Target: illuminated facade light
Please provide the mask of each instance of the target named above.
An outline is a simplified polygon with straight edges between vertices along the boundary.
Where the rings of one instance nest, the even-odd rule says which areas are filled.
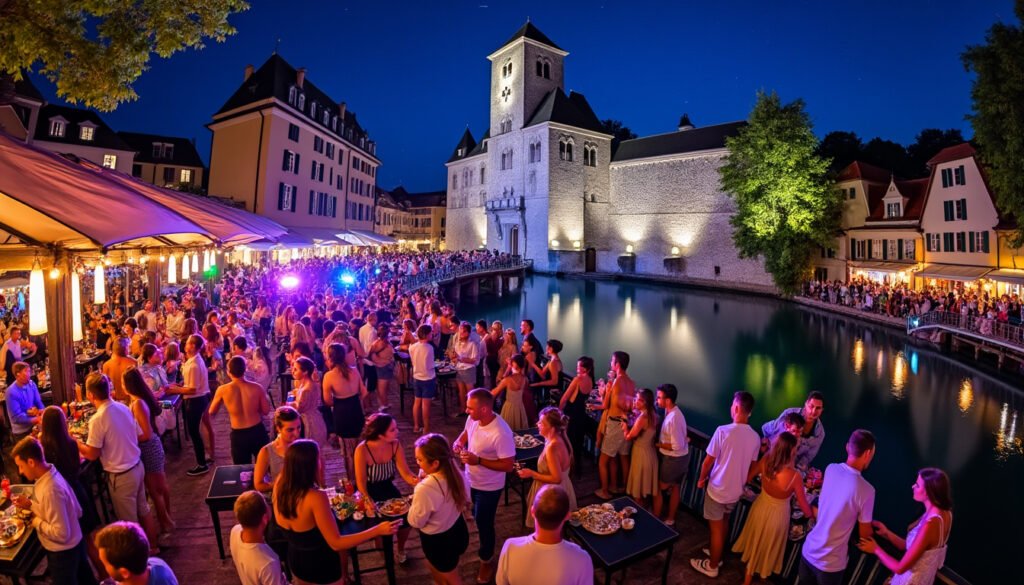
[[[558,248],[560,245],[559,241],[556,239],[552,239],[550,243],[552,248]]]
[[[634,252],[634,247],[632,244],[628,244],[626,247],[626,253],[629,254],[633,254]]]
[[[671,255],[676,256],[680,255],[680,248],[677,246],[673,246],[671,249]]]
[[[573,241],[573,248],[578,250],[579,249],[581,248],[581,241],[577,240]]]

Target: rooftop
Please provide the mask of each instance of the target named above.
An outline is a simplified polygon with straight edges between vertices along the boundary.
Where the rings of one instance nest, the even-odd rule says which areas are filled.
[[[127,143],[111,129],[97,113],[91,110],[53,104],[47,104],[40,109],[34,140],[73,145],[97,147],[125,151],[134,151],[133,147]],[[60,117],[67,121],[63,136],[50,136],[50,119]],[[81,126],[94,126],[94,130],[92,140],[82,140],[80,130]]]
[[[629,160],[725,148],[727,138],[736,136],[747,123],[744,120],[704,127],[677,131],[629,140],[621,142],[613,158],[613,163]]]
[[[188,138],[129,132],[122,132],[116,133],[137,152],[134,161],[138,163],[164,164],[168,165],[201,167],[205,166],[193,142]],[[168,144],[173,145],[172,157],[153,157],[153,143]]]
[[[527,19],[527,22],[519,29],[505,42],[495,51],[500,50],[521,38],[530,39],[560,51],[564,51]]]

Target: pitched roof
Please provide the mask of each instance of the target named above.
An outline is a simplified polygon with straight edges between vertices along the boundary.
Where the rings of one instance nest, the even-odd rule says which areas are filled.
[[[406,202],[410,208],[441,207],[446,207],[446,191],[437,191],[414,193],[409,193],[402,186],[398,186],[391,191],[391,197],[398,203]]]
[[[872,182],[888,184],[893,175],[891,172],[874,165],[861,161],[853,161],[843,169],[839,173],[836,180],[840,182],[859,179]]]
[[[941,150],[933,157],[928,161],[927,165],[932,166],[939,164],[973,157],[977,152],[970,143],[965,142],[960,144],[948,147]]]
[[[29,78],[28,73],[23,71],[21,79],[14,82],[15,93],[18,95],[41,103],[45,101],[42,95]]]
[[[523,26],[519,29],[505,42],[495,51],[497,51],[511,44],[515,41],[521,38],[527,38],[548,46],[558,50],[563,50],[528,20]]]
[[[53,104],[48,104],[40,109],[39,118],[34,138],[35,141],[42,141],[112,149],[126,151],[135,150],[113,131],[95,111]],[[49,136],[49,120],[57,115],[68,121],[63,137]],[[95,126],[92,140],[81,140],[79,128],[84,123],[90,123]]]
[[[868,222],[901,221],[912,220],[920,220],[923,212],[925,197],[929,182],[929,178],[910,180],[892,180],[901,195],[907,199],[903,211],[903,216],[896,218],[886,218],[885,213],[885,204],[883,200],[888,191],[889,181],[883,185],[870,185],[868,189],[868,197],[870,213],[866,220]]]
[[[138,153],[134,159],[136,163],[147,163],[184,166],[201,167],[205,166],[193,142],[187,138],[121,131],[116,133]],[[172,158],[154,158],[153,153],[153,143],[173,144]]]
[[[605,132],[599,120],[582,94],[571,92],[568,97],[560,87],[550,91],[542,100],[524,127],[528,127],[545,122],[555,122],[578,128],[604,133]]]
[[[628,160],[723,148],[726,144],[726,138],[736,136],[742,128],[748,124],[744,121],[739,121],[692,129],[677,131],[629,140],[621,142],[611,162],[619,162]]]
[[[467,157],[473,151],[477,144],[476,140],[473,137],[469,128],[467,127],[447,163],[450,163]]]
[[[332,115],[339,113],[339,101],[333,99],[311,82],[306,74],[301,91],[306,95],[307,111],[301,111],[288,104],[289,90],[296,83],[298,70],[287,62],[279,54],[274,53],[247,79],[242,82],[238,88],[213,116],[216,117],[221,114],[273,97],[278,99],[282,104],[305,117],[313,124],[321,125],[325,130],[333,131],[322,124],[322,120],[310,118],[308,104],[314,102],[332,111]],[[355,113],[347,109],[343,122],[345,127],[353,129],[352,138],[342,137],[358,148],[360,136],[369,139],[368,134],[357,122]],[[370,153],[365,147],[364,152]]]
[[[475,156],[482,153],[486,153],[488,150],[487,144],[490,137],[490,130],[488,129],[484,134],[481,139],[479,143],[473,148],[467,156]]]

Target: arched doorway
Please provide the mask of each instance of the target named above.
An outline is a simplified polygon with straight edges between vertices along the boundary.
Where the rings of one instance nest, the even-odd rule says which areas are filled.
[[[585,272],[596,272],[596,249],[592,247],[585,249]]]
[[[519,225],[518,224],[510,226],[509,237],[509,253],[515,256],[519,256]]]

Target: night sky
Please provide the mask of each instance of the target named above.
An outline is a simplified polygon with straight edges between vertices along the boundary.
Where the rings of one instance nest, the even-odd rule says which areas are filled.
[[[966,138],[974,135],[964,117],[970,110],[970,79],[959,59],[965,45],[983,42],[985,32],[995,21],[1015,22],[1012,0],[807,2],[778,1],[668,2],[496,2],[388,2],[250,0],[253,8],[231,19],[239,33],[223,42],[155,61],[135,86],[140,99],[104,116],[113,129],[195,137],[202,157],[209,161],[210,132],[203,126],[241,83],[245,64],[262,65],[280,37],[280,54],[295,67],[306,67],[308,78],[335,99],[346,102],[376,142],[383,165],[377,180],[384,189],[401,184],[411,191],[444,189],[446,161],[468,123],[477,140],[487,128],[489,65],[486,57],[529,19],[566,51],[566,89],[584,93],[599,117],[619,119],[641,136],[674,130],[681,114],[687,112],[697,126],[746,119],[758,89],[776,90],[784,100],[804,98],[819,137],[832,130],[854,130],[865,142],[876,135],[907,145],[923,127],[960,128]],[[40,89],[52,102],[55,90],[47,81],[35,78]]]

